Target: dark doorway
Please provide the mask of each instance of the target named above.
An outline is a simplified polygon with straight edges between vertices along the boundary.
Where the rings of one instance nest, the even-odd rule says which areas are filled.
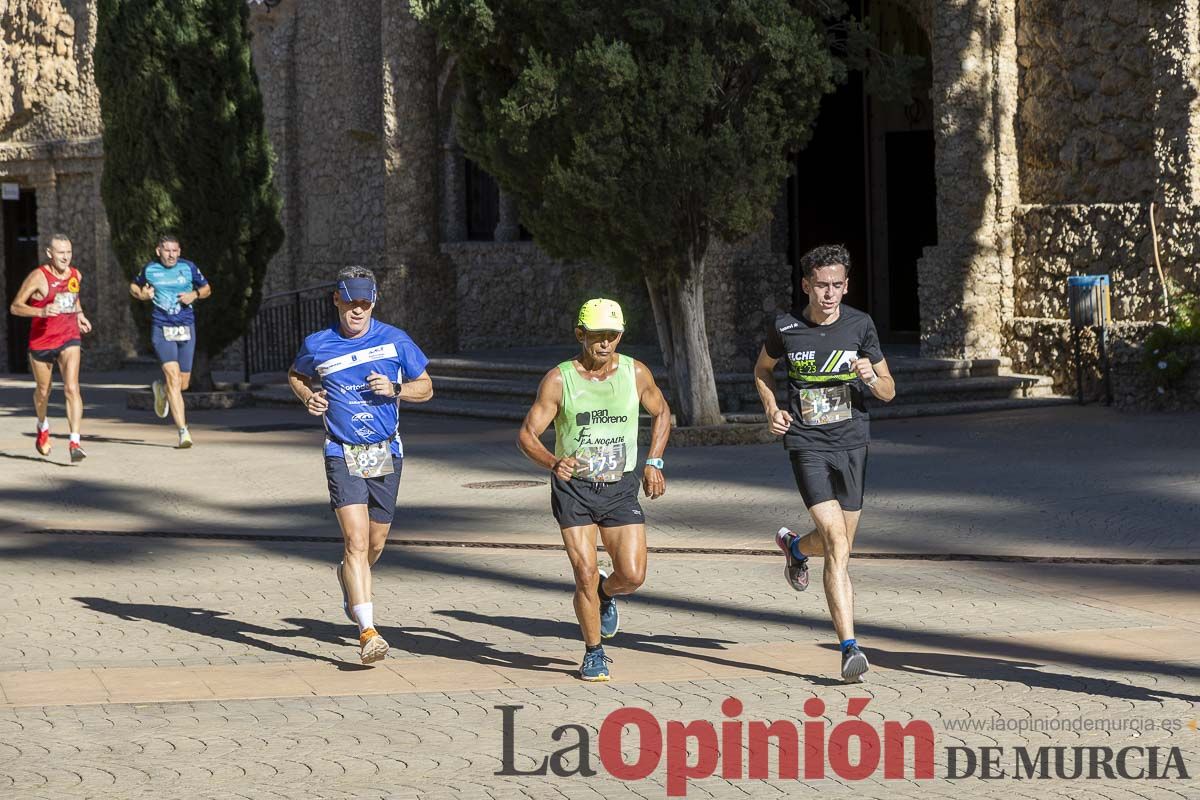
[[[4,250],[6,297],[4,301],[4,309],[9,306],[27,275],[38,266],[39,259],[36,198],[34,189],[21,189],[17,200],[3,200]],[[27,353],[31,319],[7,314],[7,327],[8,371],[14,373],[28,373]]]
[[[800,257],[811,248],[824,244],[844,244],[851,256],[850,290],[846,300],[849,305],[864,310],[869,309],[868,282],[865,270],[868,264],[867,211],[862,77],[852,72],[847,81],[833,93],[824,97],[813,136],[806,148],[795,156],[795,174],[789,179],[792,217],[793,303],[797,310],[807,303],[801,286]]]
[[[885,136],[886,161],[887,257],[889,284],[889,326],[892,332],[917,332],[921,328],[917,292],[918,281],[917,262],[926,246],[936,242],[936,184],[934,176],[934,136],[932,130],[890,131]]]
[[[466,206],[468,238],[474,241],[490,241],[494,239],[496,226],[499,220],[499,187],[494,178],[475,162],[469,159],[465,159]]]
[[[889,0],[862,0],[850,3],[855,16],[868,15],[885,53],[898,49],[925,59],[910,85],[910,98],[885,100],[865,93],[862,73],[852,72],[845,83],[823,99],[811,142],[794,160],[796,173],[788,185],[791,224],[790,255],[794,267],[793,294],[797,306],[805,303],[797,259],[817,244],[842,243],[850,251],[852,266],[848,304],[872,314],[884,343],[917,343],[920,320],[917,264],[926,247],[936,244],[936,186],[931,92],[931,51],[928,36],[908,10]]]

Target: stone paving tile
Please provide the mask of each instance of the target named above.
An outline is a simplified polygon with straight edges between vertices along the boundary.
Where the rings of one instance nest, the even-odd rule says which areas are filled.
[[[288,543],[202,543],[138,539],[146,549],[133,574],[122,559],[106,557],[113,538],[0,535],[0,553],[12,566],[0,570],[0,625],[4,631],[0,670],[266,663],[308,658],[338,661],[354,657],[355,631],[343,618],[332,566],[338,550],[328,545]],[[444,655],[457,650],[508,663],[575,648],[578,634],[569,602],[569,568],[562,553],[392,548],[380,563],[375,584],[376,619],[405,656]],[[816,568],[811,591],[796,595],[782,581],[782,559],[764,557],[698,556],[687,558],[653,555],[644,589],[622,604],[626,646],[650,653],[682,645],[704,652],[730,642],[830,641],[832,634]],[[1079,601],[1032,589],[1013,593],[1004,570],[984,570],[973,564],[865,561],[854,564],[857,614],[863,636],[927,632],[941,636],[1162,626],[1166,618],[1148,611]],[[1189,567],[1124,567],[1126,580],[1152,579],[1151,575],[1200,573]],[[1170,622],[1200,631],[1200,621],[1171,618]],[[21,554],[32,546],[39,554],[36,564]],[[53,557],[44,553],[45,539],[53,540]]]
[[[0,793],[21,797],[376,797],[495,798],[666,797],[664,766],[642,781],[620,782],[602,770],[591,778],[497,774],[503,758],[499,705],[518,705],[516,765],[527,770],[564,745],[549,738],[555,726],[576,722],[590,732],[592,767],[599,769],[596,735],[604,715],[621,706],[646,707],[661,721],[722,720],[720,702],[731,695],[746,704],[740,720],[806,720],[804,701],[820,697],[827,732],[845,720],[849,698],[871,698],[860,718],[868,722],[928,720],[936,734],[934,781],[843,780],[832,774],[822,781],[700,779],[689,784],[688,797],[843,796],[847,797],[1168,798],[1194,796],[1195,781],[953,781],[945,779],[946,746],[1035,746],[1177,746],[1194,774],[1200,767],[1200,734],[1181,725],[1195,717],[1200,688],[1194,661],[1173,662],[1134,641],[1105,658],[1082,658],[1044,643],[1092,630],[1097,637],[1156,629],[1193,637],[1195,620],[1058,593],[1056,581],[1080,581],[1052,566],[861,562],[854,567],[861,638],[878,641],[870,682],[844,687],[819,674],[802,679],[776,674],[589,685],[537,671],[569,668],[546,659],[578,648],[564,557],[560,553],[394,548],[379,576],[377,604],[400,623],[396,642],[405,658],[493,660],[529,672],[529,685],[475,691],[459,682],[443,691],[385,695],[0,708]],[[0,675],[95,667],[284,664],[311,658],[339,662],[353,658],[351,632],[341,617],[329,546],[290,543],[204,543],[141,539],[133,550],[108,537],[56,538],[50,555],[37,536],[0,536]],[[798,595],[783,585],[780,560],[761,557],[653,556],[647,590],[624,605],[624,630],[609,650],[614,659],[662,653],[703,665],[729,647],[827,643],[831,636],[820,591]],[[1182,724],[1173,730],[1043,731],[947,730],[951,720],[1036,720],[1149,720]],[[1197,568],[1125,568],[1121,572],[1129,584],[1194,586]],[[954,642],[970,642],[970,655],[955,654]]]

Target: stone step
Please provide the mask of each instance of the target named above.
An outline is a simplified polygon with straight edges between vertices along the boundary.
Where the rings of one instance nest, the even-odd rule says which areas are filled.
[[[1007,398],[929,403],[919,403],[904,405],[874,405],[870,410],[872,420],[878,420],[986,412],[1004,410],[1038,408],[1071,404],[1077,402],[1076,398],[1054,394],[1043,396]],[[735,424],[765,424],[765,416],[760,413],[730,413],[725,415],[727,422]]]

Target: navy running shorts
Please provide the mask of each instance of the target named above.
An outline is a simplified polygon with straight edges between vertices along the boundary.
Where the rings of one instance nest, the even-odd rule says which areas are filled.
[[[388,523],[393,522],[402,468],[403,457],[393,456],[394,473],[374,478],[364,478],[350,474],[345,459],[341,456],[325,455],[325,464],[331,508],[335,510],[348,505],[364,504],[368,506],[369,519],[375,522]]]

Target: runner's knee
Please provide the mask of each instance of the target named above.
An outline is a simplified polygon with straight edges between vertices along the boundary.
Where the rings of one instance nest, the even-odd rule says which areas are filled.
[[[598,569],[595,563],[589,564],[579,564],[573,565],[573,569],[577,588],[588,589],[596,585],[599,578]]]

